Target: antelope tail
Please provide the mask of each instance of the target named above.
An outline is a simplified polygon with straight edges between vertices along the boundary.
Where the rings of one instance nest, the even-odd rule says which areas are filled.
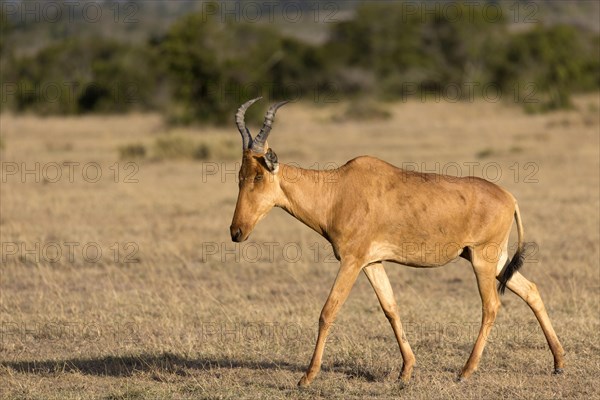
[[[518,246],[516,252],[511,260],[507,260],[507,262],[500,273],[499,278],[498,291],[500,294],[504,294],[507,283],[516,272],[522,267],[525,257],[523,235],[523,228],[518,204],[515,203],[515,211],[514,215],[517,226],[518,238]]]

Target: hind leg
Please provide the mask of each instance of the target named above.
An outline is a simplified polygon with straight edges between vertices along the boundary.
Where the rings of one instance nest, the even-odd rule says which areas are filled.
[[[369,280],[377,296],[384,313],[391,325],[397,340],[403,360],[403,366],[400,378],[404,384],[408,383],[411,377],[413,368],[415,363],[415,357],[403,330],[397,309],[398,309],[392,288],[382,263],[376,263],[368,266],[363,269]]]
[[[497,312],[500,306],[500,302],[495,284],[496,270],[498,260],[491,261],[484,253],[485,248],[474,248],[471,252],[473,268],[476,275],[478,287],[482,302],[482,321],[480,330],[471,354],[460,375],[458,380],[463,380],[471,376],[478,366],[480,360],[490,332],[497,316]]]
[[[564,350],[553,328],[540,295],[535,284],[529,281],[518,272],[516,272],[507,283],[507,287],[525,301],[533,311],[543,331],[554,358],[554,371],[557,375],[563,372],[564,364]]]

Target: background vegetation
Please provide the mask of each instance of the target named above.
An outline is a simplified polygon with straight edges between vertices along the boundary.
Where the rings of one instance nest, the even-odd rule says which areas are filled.
[[[269,10],[258,11],[256,20],[243,12],[244,2],[194,2],[107,2],[100,2],[105,18],[97,24],[86,23],[78,13],[70,22],[65,18],[55,21],[29,19],[13,12],[3,14],[0,47],[1,56],[2,107],[19,112],[30,111],[46,114],[78,114],[94,112],[124,112],[132,110],[159,110],[175,123],[206,122],[222,123],[229,120],[232,111],[243,99],[261,94],[274,98],[308,98],[312,101],[323,102],[358,96],[392,100],[415,96],[442,96],[456,100],[480,96],[500,97],[523,104],[529,112],[569,107],[571,93],[597,89],[600,85],[598,20],[560,19],[557,15],[592,12],[597,9],[583,1],[573,8],[580,13],[565,13],[571,9],[551,1],[532,15],[525,3],[502,3],[503,13],[492,14],[484,1],[475,6],[458,3],[439,2],[442,6],[428,8],[428,12],[414,12],[415,2],[330,2],[332,16],[328,18],[327,10],[304,10],[306,20],[318,14],[322,23],[297,23],[291,34],[281,16],[273,22],[268,20]],[[240,15],[226,13],[237,5]],[[306,30],[320,31],[311,36],[305,34]]]

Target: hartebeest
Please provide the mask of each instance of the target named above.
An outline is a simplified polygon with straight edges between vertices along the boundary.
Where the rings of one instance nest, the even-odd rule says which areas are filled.
[[[486,180],[474,177],[454,177],[403,170],[378,159],[367,156],[359,157],[334,170],[307,170],[279,163],[276,155],[266,143],[277,109],[287,102],[276,103],[268,110],[260,133],[253,139],[244,122],[245,112],[258,98],[244,103],[236,114],[236,123],[243,139],[243,154],[239,177],[239,193],[230,231],[233,242],[245,241],[257,223],[274,207],[280,207],[328,240],[341,266],[320,315],[318,337],[312,360],[299,385],[310,385],[320,369],[326,339],[331,326],[359,274],[363,270],[374,289],[383,310],[393,329],[403,360],[400,378],[405,384],[411,378],[415,357],[403,331],[392,289],[382,263],[388,261],[415,267],[440,267],[460,256],[472,262],[482,302],[482,324],[472,351],[458,379],[466,379],[476,370],[500,304],[494,281],[499,280],[498,291],[502,293],[506,286],[527,303],[538,319],[554,358],[554,373],[562,373],[564,352],[550,321],[536,286],[517,272],[524,260],[523,228],[517,202],[509,192]],[[507,246],[513,218],[517,221],[518,247],[512,259],[508,258]]]

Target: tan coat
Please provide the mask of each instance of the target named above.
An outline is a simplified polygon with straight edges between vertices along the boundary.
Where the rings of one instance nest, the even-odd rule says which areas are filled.
[[[268,112],[262,130],[253,141],[243,121],[244,112],[256,99],[243,104],[235,117],[243,140],[244,148],[239,176],[239,194],[230,230],[233,241],[246,240],[258,222],[274,207],[280,207],[327,239],[333,247],[335,256],[340,262],[340,269],[320,316],[317,343],[311,362],[299,385],[308,385],[318,373],[329,329],[360,272],[365,272],[395,333],[403,359],[401,379],[404,384],[410,380],[415,358],[402,329],[393,292],[382,263],[388,261],[415,267],[439,267],[460,256],[472,261],[482,302],[482,325],[470,357],[459,376],[460,380],[466,379],[476,370],[501,302],[494,284],[498,278],[500,293],[507,287],[525,300],[537,317],[554,357],[555,373],[561,373],[564,365],[563,349],[553,329],[536,286],[517,272],[523,262],[523,229],[516,200],[509,192],[492,183],[476,177],[461,178],[402,170],[384,161],[368,156],[357,157],[335,170],[307,170],[279,163],[276,155],[266,143],[276,110],[285,103],[276,104]],[[520,244],[511,262],[508,258],[508,240],[514,216],[517,223]]]

